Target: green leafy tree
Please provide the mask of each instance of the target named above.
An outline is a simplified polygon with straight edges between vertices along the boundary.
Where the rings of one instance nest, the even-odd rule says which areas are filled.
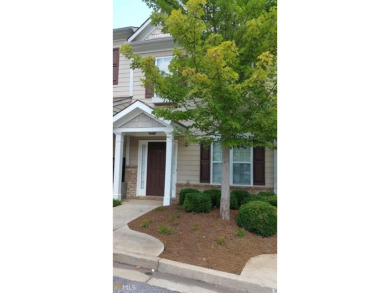
[[[200,142],[208,144],[214,141],[220,141],[222,149],[222,174],[220,215],[222,219],[230,220],[230,173],[229,150],[234,147],[251,147],[261,146],[271,148],[276,148],[275,144],[277,132],[276,121],[277,117],[276,84],[277,38],[277,16],[276,1],[264,0],[192,0],[182,1],[144,0],[154,11],[151,18],[154,25],[161,25],[164,31],[170,33],[179,45],[174,48],[172,61],[169,66],[169,73],[162,72],[155,65],[155,58],[150,56],[143,58],[134,53],[130,45],[123,45],[120,52],[132,61],[132,68],[141,68],[145,76],[143,80],[144,85],[152,84],[157,95],[168,102],[167,106],[155,108],[153,112],[157,117],[186,123],[187,128],[177,128],[174,134],[184,136],[188,142]]]

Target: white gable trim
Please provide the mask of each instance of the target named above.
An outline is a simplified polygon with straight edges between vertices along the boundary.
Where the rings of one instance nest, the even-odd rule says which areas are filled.
[[[131,128],[135,127],[139,128],[154,127],[166,127],[166,125],[161,123],[162,122],[158,121],[154,118],[153,118],[141,111],[136,111],[140,113],[134,115],[136,116],[132,118],[123,124],[118,127],[121,128]],[[139,119],[144,119],[144,121],[139,121]],[[149,124],[149,127],[144,125]]]
[[[158,26],[157,27],[153,25],[152,24],[150,19],[148,19],[128,40],[127,42],[133,46],[139,45],[144,46],[152,41],[159,42],[163,41],[164,42],[169,42],[169,49],[172,49],[174,46],[173,37],[168,33],[161,33],[162,27]],[[156,30],[157,30],[161,31],[156,35],[157,36],[151,37]],[[153,47],[157,45],[153,44]],[[140,49],[142,48],[138,48],[138,50]]]
[[[135,101],[135,102],[125,109],[113,117],[113,123],[115,128],[116,128],[132,119],[137,116],[142,112],[144,113],[151,118],[164,126],[168,127],[172,127],[171,125],[171,121],[157,118],[156,116],[152,114],[153,109],[150,107],[139,101]]]
[[[128,39],[128,43],[132,42],[147,26],[151,23],[151,19],[149,18],[142,26],[138,28],[136,32]]]

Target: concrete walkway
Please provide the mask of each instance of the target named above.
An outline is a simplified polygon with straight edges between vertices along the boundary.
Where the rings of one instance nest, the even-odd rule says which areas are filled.
[[[248,279],[259,282],[269,287],[273,288],[277,288],[277,254],[267,254],[261,255],[249,259],[241,273],[241,276],[247,277]]]
[[[122,205],[118,206],[113,209],[113,247],[114,253],[132,254],[136,253],[137,254],[152,256],[158,256],[163,252],[164,246],[161,241],[149,235],[131,230],[126,224],[161,205],[162,207],[162,201],[154,200],[127,200],[122,202]]]

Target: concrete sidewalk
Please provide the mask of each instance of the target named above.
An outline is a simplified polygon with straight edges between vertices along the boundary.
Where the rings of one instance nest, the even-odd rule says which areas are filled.
[[[163,201],[151,200],[127,200],[122,203],[122,205],[114,208],[113,239],[113,253],[114,262],[134,266],[140,266],[147,269],[195,280],[218,286],[232,289],[238,292],[275,293],[277,288],[276,277],[276,269],[277,259],[276,254],[268,255],[262,255],[251,258],[247,263],[240,275],[233,274],[182,263],[169,260],[157,257],[164,251],[164,244],[159,240],[149,235],[131,230],[126,224],[161,205]]]
[[[264,254],[266,255],[261,255],[251,258],[246,264],[242,271],[240,276],[243,276],[255,282],[261,282],[265,286],[273,288],[277,288],[277,254]]]
[[[114,208],[113,213],[113,231],[114,231],[121,227],[126,225],[133,220],[154,209],[157,207],[162,206],[162,201],[156,200],[138,200],[132,199],[130,200],[126,200],[122,202],[122,204]]]
[[[114,253],[131,254],[135,253],[138,254],[150,256],[158,256],[163,252],[164,246],[162,242],[156,238],[146,234],[131,230],[127,225],[131,221],[156,208],[157,207],[162,206],[162,201],[154,200],[127,200],[122,202],[122,205],[115,207],[113,214],[113,247]]]

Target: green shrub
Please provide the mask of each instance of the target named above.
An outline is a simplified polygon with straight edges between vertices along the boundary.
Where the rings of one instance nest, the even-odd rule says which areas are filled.
[[[274,235],[277,231],[277,209],[273,206],[268,203],[261,201],[252,201],[240,207],[236,221],[239,226],[244,228],[249,231],[261,235],[265,237]]]
[[[244,230],[240,229],[238,229],[237,231],[236,229],[235,235],[242,238],[242,236],[243,238],[245,234]]]
[[[244,190],[232,190],[230,194],[231,194],[231,197],[233,193],[236,196],[237,200],[238,206],[241,206],[243,200],[246,198],[250,197],[250,195],[248,191]]]
[[[238,200],[236,194],[235,195],[234,193],[230,195],[230,209],[238,209],[239,207]]]
[[[263,195],[257,194],[259,195],[253,195],[247,198],[246,198],[242,201],[242,205],[253,201],[261,201],[266,202],[275,207],[277,207],[277,196],[275,195]]]
[[[268,198],[264,199],[266,201],[271,205],[275,207],[277,207],[277,196],[268,196]]]
[[[119,205],[121,205],[121,201],[113,199],[113,207],[115,207]]]
[[[222,245],[226,242],[225,241],[224,237],[220,237],[217,239],[217,243],[220,245]]]
[[[149,219],[144,221],[143,221],[140,226],[141,227],[145,228],[149,227],[150,223],[151,225],[151,220]]]
[[[180,191],[179,200],[179,204],[182,205],[183,205],[186,195],[186,194],[191,193],[198,193],[200,192],[196,189],[190,188],[185,188]]]
[[[269,196],[275,196],[277,195],[273,192],[267,191],[261,191],[263,192],[259,192],[258,195]]]
[[[221,195],[221,191],[216,189],[208,189],[210,190],[206,190],[202,193],[208,194],[210,196],[212,203],[212,207],[215,207],[217,202],[217,199],[218,195],[220,199]]]
[[[158,227],[158,232],[162,234],[171,235],[175,233],[175,230],[171,229],[170,229],[164,225],[162,225]]]
[[[250,197],[243,199],[243,202],[242,200],[241,205],[243,205],[253,201],[260,200],[261,200],[262,196],[256,195],[251,195]]]
[[[230,195],[230,209],[238,209],[239,207],[237,198],[235,194],[236,193],[234,193]],[[218,208],[220,207],[221,195],[222,194],[220,194],[216,196],[216,205]]]
[[[209,195],[202,193],[188,193],[185,197],[185,198],[183,206],[185,211],[187,212],[191,212],[202,213],[202,212],[207,213],[211,211],[212,205],[211,200]]]

